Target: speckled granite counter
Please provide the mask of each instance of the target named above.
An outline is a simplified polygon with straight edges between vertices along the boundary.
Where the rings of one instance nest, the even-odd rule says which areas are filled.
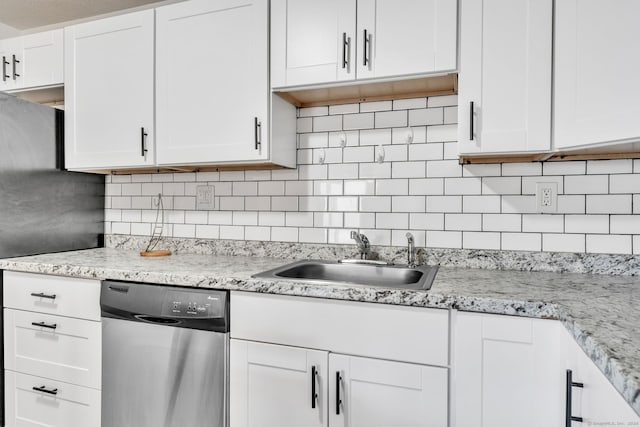
[[[415,306],[439,308],[555,319],[561,320],[580,345],[636,411],[640,414],[640,313],[640,281],[639,277],[485,270],[454,268],[441,268],[430,291],[409,291],[342,285],[312,285],[293,282],[251,278],[252,274],[285,264],[287,260],[276,258],[182,254],[159,258],[142,258],[137,252],[118,249],[95,249],[0,260],[0,269],[98,279],[110,279],[236,290]]]

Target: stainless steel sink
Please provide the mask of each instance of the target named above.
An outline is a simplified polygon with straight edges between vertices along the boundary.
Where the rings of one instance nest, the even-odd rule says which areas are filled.
[[[412,267],[382,263],[361,262],[357,260],[333,261],[311,260],[305,260],[288,264],[277,268],[253,275],[256,278],[284,279],[319,284],[329,284],[336,283],[362,285],[381,287],[420,290],[430,289],[438,269],[438,266],[426,266]]]

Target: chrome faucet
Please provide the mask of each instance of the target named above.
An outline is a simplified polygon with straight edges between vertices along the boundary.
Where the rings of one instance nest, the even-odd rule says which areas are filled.
[[[351,239],[355,240],[361,259],[366,259],[368,254],[370,251],[370,244],[368,238],[363,234],[353,230],[350,235]]]
[[[406,235],[408,241],[407,254],[407,263],[409,267],[415,267],[416,265],[416,253],[414,236],[409,232],[407,232]]]

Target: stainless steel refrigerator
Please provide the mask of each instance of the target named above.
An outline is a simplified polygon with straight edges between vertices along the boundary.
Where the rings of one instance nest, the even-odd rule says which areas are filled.
[[[0,92],[0,258],[12,257],[53,252],[99,247],[103,245],[104,222],[104,176],[64,171],[64,145],[63,112],[50,107],[31,103]],[[4,427],[4,358],[0,356],[0,424]],[[0,350],[4,351],[3,340],[0,340]],[[2,277],[0,273],[0,291],[2,288]],[[0,317],[0,331],[2,331],[2,321]]]

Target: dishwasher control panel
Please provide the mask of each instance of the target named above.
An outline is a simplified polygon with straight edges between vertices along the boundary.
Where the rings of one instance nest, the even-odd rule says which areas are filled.
[[[224,294],[198,293],[192,293],[168,291],[165,296],[163,304],[162,315],[168,317],[191,318],[209,319],[216,318],[223,318],[225,315],[225,304],[226,300]]]

